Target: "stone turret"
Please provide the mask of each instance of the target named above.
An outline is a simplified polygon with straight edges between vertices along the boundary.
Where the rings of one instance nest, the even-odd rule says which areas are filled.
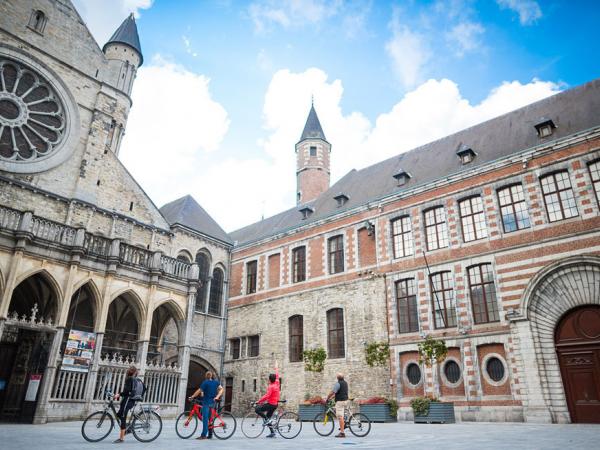
[[[143,56],[136,24],[133,13],[128,16],[103,47],[103,51],[108,60],[110,75],[107,80],[116,88],[130,95],[137,69],[143,64]]]
[[[297,182],[297,204],[301,204],[309,202],[317,197],[329,188],[330,180],[330,159],[331,145],[326,139],[313,104],[311,107],[300,141],[296,144],[295,149],[297,156],[297,166],[296,170]]]

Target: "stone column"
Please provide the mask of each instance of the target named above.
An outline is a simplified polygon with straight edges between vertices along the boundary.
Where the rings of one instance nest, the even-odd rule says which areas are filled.
[[[48,364],[44,373],[38,395],[38,401],[34,418],[34,423],[38,424],[47,422],[48,417],[47,409],[51,392],[57,369],[60,363],[59,359],[60,355],[60,348],[64,333],[64,326],[59,326],[54,334],[53,341],[49,355]]]
[[[99,370],[99,364],[104,335],[104,332],[96,332],[96,345],[94,351],[93,357],[88,374],[85,390],[84,397],[86,403],[85,410],[86,415],[90,413],[92,409],[92,404],[94,397]]]

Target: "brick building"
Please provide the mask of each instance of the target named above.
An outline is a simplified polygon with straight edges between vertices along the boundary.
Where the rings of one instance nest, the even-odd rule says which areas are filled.
[[[134,16],[128,17],[101,49],[69,0],[8,0],[0,2],[0,420],[40,422],[82,417],[101,403],[104,389],[120,390],[128,364],[135,362],[150,389],[147,400],[162,405],[163,414],[170,415],[183,406],[187,391],[197,386],[205,370],[221,371],[225,327],[224,314],[231,242],[228,236],[190,196],[175,201],[158,209],[117,158],[131,105],[130,93],[138,67],[144,62]],[[71,329],[95,334],[95,349],[89,369],[77,372],[63,362],[68,336]]]
[[[411,418],[410,398],[427,394],[454,402],[459,420],[587,422],[600,420],[600,216],[600,80],[596,80],[347,175],[329,188],[330,151],[334,165],[336,152],[326,139],[314,108],[310,111],[297,151],[298,206],[231,233],[233,243],[225,374],[233,389],[233,406],[240,410],[265,387],[265,380],[276,358],[282,370],[284,396],[296,404],[307,395],[326,394],[338,370],[345,373],[354,397],[382,395],[399,400],[399,418]],[[444,340],[449,348],[448,359],[430,369],[418,363],[417,345],[427,334]],[[365,343],[390,340],[390,367],[371,368],[365,363]],[[301,350],[321,345],[329,352],[323,374],[304,372]]]

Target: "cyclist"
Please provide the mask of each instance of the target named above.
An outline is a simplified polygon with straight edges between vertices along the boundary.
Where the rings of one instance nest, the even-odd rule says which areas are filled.
[[[280,382],[277,361],[275,363],[275,373],[269,374],[269,385],[266,394],[257,401],[257,405],[255,409],[256,413],[263,418],[270,430],[270,434],[265,437],[269,438],[273,438],[276,436],[270,419],[277,408],[280,397]]]
[[[127,427],[126,418],[129,411],[134,407],[137,402],[141,400],[146,390],[146,388],[142,381],[137,377],[138,371],[134,365],[131,365],[126,373],[126,378],[123,391],[119,394],[115,394],[115,401],[121,399],[120,407],[117,415],[120,420],[120,431],[119,438],[113,442],[115,443],[123,443]]]
[[[214,379],[214,375],[211,371],[207,371],[205,375],[205,379],[200,386],[189,399],[191,400],[202,394],[202,423],[203,427],[201,436],[196,439],[203,440],[212,438],[212,429],[209,435],[209,422],[211,415],[211,408],[216,408],[215,403],[219,401],[224,390],[219,381]]]
[[[340,438],[346,438],[345,434],[344,411],[348,403],[348,383],[344,380],[344,376],[341,372],[336,375],[337,381],[333,387],[331,392],[328,395],[326,400],[329,401],[333,396],[335,399],[335,407],[336,415],[339,421],[340,431],[335,437]]]

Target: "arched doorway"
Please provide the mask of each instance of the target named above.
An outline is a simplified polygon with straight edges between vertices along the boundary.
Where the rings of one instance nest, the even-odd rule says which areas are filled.
[[[139,305],[134,296],[130,291],[120,295],[111,302],[106,321],[104,340],[102,347],[102,354],[104,358],[126,358],[132,361],[137,361],[137,356],[139,333],[139,323],[142,316]]]
[[[200,386],[203,381],[204,381],[206,373],[209,369],[195,360],[191,359],[189,363],[188,379],[187,381],[185,410],[189,410],[191,407],[190,403],[188,399]]]
[[[153,311],[151,330],[147,360],[151,363],[161,365],[172,361],[176,361],[178,357],[179,333],[178,320],[179,318],[173,306],[167,303],[161,305]]]
[[[555,341],[566,398],[572,422],[579,423],[600,423],[600,306],[585,306],[570,311],[562,319],[556,328]]]
[[[39,389],[46,369],[55,331],[54,325],[57,319],[59,307],[59,294],[50,276],[44,272],[38,272],[19,283],[12,293],[7,320],[0,344],[0,378],[2,385],[0,392],[0,420],[23,422],[32,422],[39,398]]]

